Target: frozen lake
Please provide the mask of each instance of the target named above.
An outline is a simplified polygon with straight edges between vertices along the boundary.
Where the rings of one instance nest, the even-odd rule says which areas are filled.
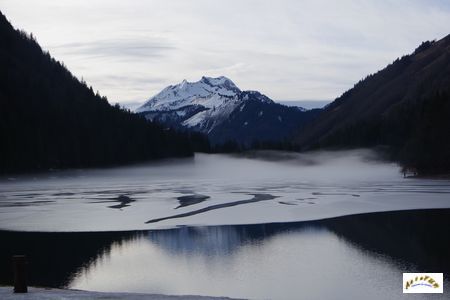
[[[450,264],[448,258],[450,247],[450,182],[446,180],[403,178],[397,165],[380,161],[372,151],[362,150],[345,152],[326,152],[302,154],[277,152],[261,152],[239,156],[197,154],[195,158],[171,160],[109,169],[56,171],[0,179],[0,284],[11,284],[10,257],[14,254],[26,254],[30,262],[30,283],[39,286],[65,287],[93,291],[204,295],[260,299],[401,299],[402,272],[445,272],[445,294],[449,284]],[[428,299],[418,294],[414,299]]]
[[[113,231],[173,228],[177,226],[226,225],[305,221],[359,213],[397,210],[450,207],[450,180],[440,180],[404,178],[397,165],[380,161],[368,150],[342,152],[324,152],[304,154],[276,152],[262,152],[240,156],[196,154],[195,158],[173,160],[123,167],[94,170],[55,171],[33,175],[24,175],[0,179],[0,229],[24,231]]]

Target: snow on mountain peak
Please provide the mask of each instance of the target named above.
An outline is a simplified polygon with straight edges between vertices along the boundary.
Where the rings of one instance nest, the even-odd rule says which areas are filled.
[[[194,83],[184,80],[178,84],[168,86],[135,111],[148,120],[161,123],[165,126],[184,130],[188,129],[206,134],[213,144],[222,143],[231,140],[249,144],[256,140],[261,141],[281,141],[295,131],[308,117],[302,118],[303,112],[295,108],[291,108],[274,103],[271,99],[257,91],[248,90],[242,91],[228,78],[223,76],[217,77],[203,77]]]
[[[214,128],[229,118],[230,114],[242,103],[248,101],[258,101],[264,103],[272,103],[272,100],[256,91],[241,91],[229,78],[222,76],[216,78],[203,76],[198,82],[189,82],[185,80],[178,84],[169,86],[151,98],[143,105],[136,110],[137,113],[143,113],[147,119],[167,122],[170,120],[184,127],[195,128],[204,132],[209,132]]]
[[[188,83],[186,79],[185,79],[180,83],[178,88],[181,89],[186,86],[187,82]]]
[[[191,105],[199,105],[209,109],[215,107],[219,106],[230,99],[236,97],[241,91],[231,80],[223,76],[215,78],[203,76],[198,82],[189,82],[185,79],[180,84],[168,86],[159,93],[151,98],[143,105],[136,110],[136,112],[155,111],[165,111],[172,110]]]
[[[199,82],[202,82],[207,84],[211,86],[215,86],[222,87],[232,90],[239,90],[239,89],[231,80],[224,76],[216,77],[218,78],[207,77],[203,76]]]

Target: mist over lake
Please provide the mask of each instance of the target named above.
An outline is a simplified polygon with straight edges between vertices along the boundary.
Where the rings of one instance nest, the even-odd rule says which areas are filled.
[[[137,1],[99,0],[31,1],[1,0],[0,15],[0,300],[119,299],[173,300],[302,299],[310,300],[449,299],[450,279],[450,1],[244,1],[230,0],[224,6],[212,1]]]
[[[380,299],[398,299],[403,272],[450,271],[447,256],[450,246],[447,231],[449,227],[450,182],[445,180],[404,177],[398,165],[383,160],[372,150],[340,151],[300,153],[272,151],[256,151],[239,154],[196,154],[194,158],[172,159],[129,166],[102,169],[54,171],[2,178],[0,185],[0,237],[5,245],[0,252],[0,283],[10,284],[9,258],[14,254],[26,253],[30,261],[30,283],[34,285],[95,291],[152,293],[178,295],[201,295],[261,299],[298,299],[299,294],[310,299],[346,299],[351,298]]]
[[[275,151],[251,152],[241,155],[197,154],[194,158],[178,159],[108,169],[56,171],[2,178],[0,183],[1,207],[0,229],[38,231],[108,231],[169,228],[187,225],[226,225],[289,222],[319,219],[366,212],[450,207],[450,185],[448,180],[404,178],[396,164],[383,161],[371,149],[335,152],[314,152],[301,154]]]

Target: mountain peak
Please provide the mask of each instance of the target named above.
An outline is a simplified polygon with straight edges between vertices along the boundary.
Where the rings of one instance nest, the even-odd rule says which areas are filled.
[[[203,76],[198,82],[190,82],[185,79],[179,84],[169,86],[156,95],[151,98],[142,106],[137,109],[136,112],[141,112],[154,110],[163,111],[176,109],[190,105],[200,105],[208,109],[217,106],[219,106],[230,99],[236,97],[241,91],[231,80],[224,76],[216,77],[217,78]]]
[[[305,113],[297,109],[275,104],[271,99],[257,91],[242,91],[226,76],[212,77],[202,76],[197,82],[189,82],[185,80],[178,84],[169,86],[151,98],[135,112],[142,114],[146,119],[162,123],[168,126],[202,132],[208,135],[213,143],[219,143],[229,140],[237,140],[241,142],[249,143],[255,140],[282,140],[292,133],[304,121],[302,117]]]
[[[237,92],[241,90],[235,85],[233,81],[228,78],[224,76],[220,76],[215,78],[213,77],[209,77],[203,76],[200,80],[199,82],[206,84],[210,86],[222,87],[227,89],[236,91]]]
[[[202,76],[202,79],[201,77],[200,82],[209,83],[215,85],[221,85],[226,83],[230,83],[234,85],[234,83],[228,78],[224,76],[214,77]]]

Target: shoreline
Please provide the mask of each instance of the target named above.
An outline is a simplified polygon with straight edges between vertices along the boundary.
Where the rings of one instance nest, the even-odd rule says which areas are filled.
[[[0,233],[5,233],[50,234],[102,234],[139,233],[143,233],[151,231],[163,231],[184,228],[203,228],[226,227],[236,227],[278,225],[292,225],[292,226],[311,223],[317,223],[348,218],[357,217],[398,213],[410,213],[435,212],[449,210],[450,212],[450,205],[449,207],[433,208],[414,208],[390,210],[385,210],[368,212],[354,213],[328,217],[306,220],[279,222],[273,222],[228,224],[204,225],[200,224],[196,225],[183,225],[171,226],[160,228],[139,229],[121,230],[103,230],[81,231],[40,231],[22,230],[0,229]]]
[[[28,287],[28,293],[18,294],[13,293],[13,286],[0,286],[0,298],[4,300],[11,300],[31,299],[35,300],[58,299],[131,299],[144,300],[142,299],[155,300],[230,300],[239,300],[235,298],[202,296],[196,295],[167,295],[159,294],[137,293],[119,292],[121,293],[103,292],[89,291],[69,289],[45,288],[41,287]]]

